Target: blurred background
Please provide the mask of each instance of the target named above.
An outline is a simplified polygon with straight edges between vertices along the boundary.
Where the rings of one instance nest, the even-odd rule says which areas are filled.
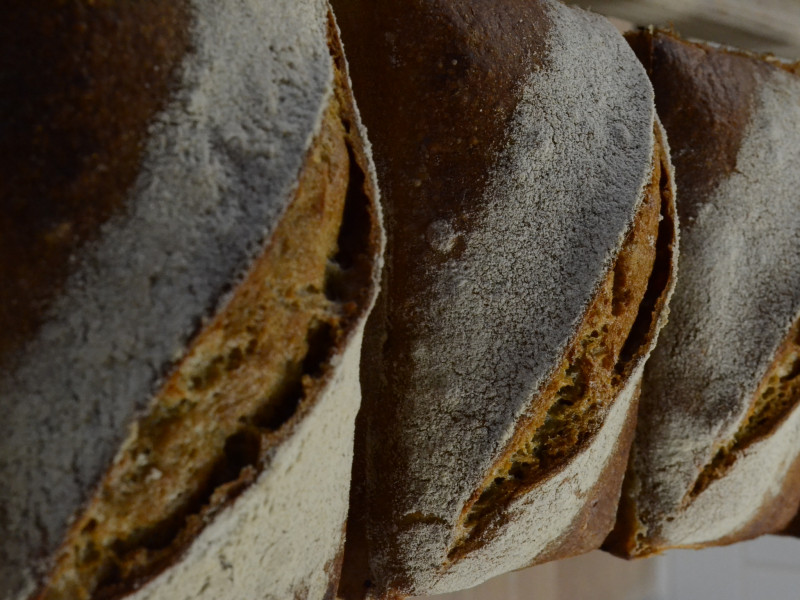
[[[778,56],[795,60],[800,59],[800,0],[568,0],[568,2],[623,21],[628,24],[668,26],[672,24],[681,35],[739,47],[758,52],[771,52]]]
[[[721,600],[800,600],[800,539],[766,536],[755,540],[725,547],[700,550],[673,550],[659,556],[629,562],[598,551],[571,559],[546,564],[498,577],[470,590],[431,597],[431,600]]]

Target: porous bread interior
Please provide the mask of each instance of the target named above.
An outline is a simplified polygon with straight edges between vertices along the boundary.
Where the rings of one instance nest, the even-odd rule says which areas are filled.
[[[649,290],[656,260],[661,214],[667,200],[662,194],[662,171],[666,169],[664,152],[657,130],[651,179],[645,191],[643,201],[613,267],[600,287],[560,365],[541,396],[539,412],[519,429],[504,456],[473,498],[478,498],[465,506],[458,529],[457,540],[447,556],[454,561],[482,544],[482,534],[498,514],[515,498],[528,492],[539,481],[579,452],[599,429],[607,412],[626,380],[630,366],[646,341],[653,315],[644,313],[653,310],[658,298],[645,302],[646,293],[653,292],[660,297],[664,288]]]
[[[268,462],[270,449],[280,442],[292,418],[308,408],[330,368],[329,357],[344,340],[350,320],[359,314],[364,271],[353,267],[354,253],[363,252],[367,234],[363,226],[364,178],[351,154],[348,123],[343,123],[339,98],[331,97],[318,134],[307,155],[295,195],[267,247],[222,312],[201,333],[154,400],[149,413],[141,419],[89,505],[71,529],[40,599],[54,600],[115,596],[169,564],[209,518],[247,486]]]
[[[743,423],[732,437],[719,448],[711,462],[703,469],[687,497],[687,503],[701,493],[715,480],[724,476],[729,467],[733,465],[738,455],[750,445],[768,435],[791,411],[800,401],[800,320],[795,322],[777,354],[770,368],[760,383],[753,402]]]

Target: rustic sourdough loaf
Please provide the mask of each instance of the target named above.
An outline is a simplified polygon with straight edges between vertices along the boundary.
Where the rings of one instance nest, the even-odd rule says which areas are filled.
[[[339,571],[348,496],[354,420],[360,396],[357,373],[363,322],[375,295],[382,235],[368,146],[352,98],[336,27],[323,0],[216,3],[208,0],[62,3],[38,1],[15,6],[0,27],[3,174],[0,178],[0,407],[0,599],[83,599],[127,596],[144,599],[332,597]]]
[[[359,104],[372,140],[387,213],[388,249],[381,296],[367,326],[361,372],[364,400],[357,422],[356,455],[341,597],[354,598],[437,593],[469,587],[502,572],[596,548],[611,529],[634,426],[638,382],[642,366],[664,318],[664,306],[672,284],[676,238],[672,182],[666,143],[655,117],[651,87],[637,57],[606,20],[552,1],[444,1],[382,2],[343,0],[335,3]]]
[[[615,531],[605,547],[622,556],[642,556],[673,547],[699,547],[733,542],[782,529],[796,512],[800,498],[800,413],[796,408],[800,394],[800,244],[800,170],[800,79],[797,66],[727,48],[683,40],[671,31],[643,30],[628,37],[654,83],[657,110],[669,135],[679,192],[678,211],[682,234],[680,272],[668,323],[645,371],[637,431]]]

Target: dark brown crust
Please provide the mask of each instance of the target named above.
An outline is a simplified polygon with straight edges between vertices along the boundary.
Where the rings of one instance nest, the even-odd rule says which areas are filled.
[[[355,423],[354,456],[353,460],[345,545],[341,578],[337,592],[337,597],[346,600],[360,600],[366,597],[374,584],[369,562],[369,554],[366,529],[367,525],[367,513],[362,508],[361,499],[366,497],[366,418],[366,411],[362,402],[362,407],[357,416]],[[362,347],[362,353],[375,352],[373,335],[372,340],[365,338]],[[371,314],[369,319],[382,317],[376,317],[377,306]]]
[[[533,65],[543,67],[550,23],[540,3],[518,0],[446,0],[374,3],[363,0],[336,0],[332,2],[341,28],[356,95],[373,146],[386,203],[387,255],[383,289],[391,282],[392,298],[381,295],[369,321],[362,356],[362,372],[376,372],[372,360],[383,353],[384,360],[397,361],[388,382],[377,382],[374,378],[362,377],[364,400],[381,397],[381,406],[363,408],[355,448],[364,448],[365,422],[373,419],[375,431],[392,429],[392,390],[404,389],[410,377],[408,356],[414,340],[412,312],[431,284],[429,273],[464,250],[459,241],[449,255],[431,256],[425,234],[430,223],[443,219],[453,224],[457,233],[468,233],[482,208],[485,181],[480,179],[505,141],[505,133],[521,93],[519,83]],[[366,499],[353,497],[341,595],[346,598],[363,598],[370,575],[364,572],[364,537],[355,533]],[[383,495],[373,499],[375,512],[388,515],[393,498]],[[388,329],[392,331],[390,348],[375,332]],[[399,459],[396,455],[375,459],[387,465]],[[356,458],[355,472],[362,467]]]
[[[698,209],[722,181],[735,171],[737,156],[746,127],[749,122],[760,74],[771,70],[770,65],[757,57],[682,40],[674,32],[642,30],[625,35],[643,65],[654,87],[656,108],[670,140],[677,187],[681,195],[678,210],[681,228],[690,227]]]
[[[392,310],[393,337],[408,342],[388,350],[392,355],[407,356],[411,341],[408,316],[420,295],[430,284],[427,273],[449,257],[432,256],[427,247],[425,232],[429,224],[444,217],[467,231],[481,206],[484,181],[475,181],[475,174],[485,173],[497,149],[503,144],[506,127],[518,102],[520,77],[533,65],[542,66],[547,20],[539,3],[515,0],[466,2],[416,0],[408,3],[334,2],[351,69],[354,89],[371,139],[386,196],[387,244],[387,273],[397,291],[390,300],[394,307],[407,306],[405,311]],[[402,363],[394,376],[399,381],[407,380],[407,368]],[[430,257],[429,264],[421,265],[418,258],[424,255]],[[403,248],[394,252],[395,240],[402,240]],[[391,203],[392,198],[404,198],[402,206]],[[438,60],[436,70],[430,68],[430,60]],[[527,47],[518,43],[522,38],[528,41]],[[428,32],[424,39],[419,38],[420,31]]]
[[[191,491],[189,508],[163,519],[153,507],[156,524],[132,519],[145,533],[144,539],[135,528],[128,538],[113,540],[110,572],[92,580],[94,564],[87,566],[89,591],[92,598],[109,599],[121,597],[150,580],[180,560],[192,542],[220,511],[231,508],[236,498],[254,482],[262,468],[268,468],[269,451],[292,436],[296,428],[313,407],[333,372],[331,357],[341,354],[372,300],[375,289],[374,279],[382,243],[377,194],[372,178],[364,141],[359,130],[341,47],[332,16],[328,15],[328,44],[334,66],[334,97],[330,101],[321,130],[306,155],[293,199],[263,252],[220,312],[195,338],[185,356],[215,348],[217,338],[234,340],[243,328],[249,332],[264,324],[264,319],[255,320],[259,308],[273,298],[265,298],[265,290],[291,288],[293,282],[280,279],[288,274],[274,265],[287,256],[307,262],[316,260],[311,245],[296,250],[291,243],[303,237],[291,227],[314,225],[320,229],[308,232],[323,241],[321,229],[334,219],[332,250],[336,256],[322,256],[322,270],[335,264],[337,275],[318,282],[317,294],[338,307],[332,334],[316,341],[306,330],[280,333],[302,337],[303,353],[299,359],[305,369],[309,356],[314,356],[314,373],[303,373],[301,398],[279,416],[258,414],[250,419],[236,418],[237,382],[245,388],[257,386],[258,372],[243,373],[242,366],[276,352],[270,347],[260,349],[257,356],[239,356],[235,365],[223,365],[221,378],[230,378],[232,388],[213,395],[218,401],[204,418],[219,421],[235,419],[241,429],[227,440],[242,437],[245,448],[238,450],[231,464],[226,442],[221,473],[214,463],[211,475],[203,471],[189,483],[200,490],[196,492],[182,481],[177,489]],[[72,561],[61,560],[79,543],[88,523],[96,522],[91,531],[100,529],[90,511],[119,491],[107,482],[124,461],[120,460],[112,467],[87,510],[73,524],[59,564],[37,597],[44,599],[69,598],[86,592],[83,587],[69,588]],[[334,597],[343,560],[344,522],[339,554],[326,565],[329,597]],[[166,452],[188,448],[182,439],[173,444],[179,425],[167,421],[163,432],[155,437]],[[160,402],[178,387],[184,362],[180,362],[158,395]],[[140,438],[161,422],[150,414],[139,422]],[[159,483],[166,482],[166,496],[175,492],[165,469]],[[299,268],[287,275],[299,279],[309,276]],[[298,587],[295,597],[306,597],[308,589]],[[67,587],[60,587],[62,574],[67,572]],[[125,491],[116,502],[125,508]],[[305,270],[318,270],[319,265],[302,265]],[[134,500],[138,504],[143,497],[137,488]],[[300,305],[297,299],[288,298],[287,305]],[[157,506],[152,492],[146,500]],[[128,512],[143,508],[136,503]],[[338,211],[338,218],[326,214]],[[323,347],[310,347],[318,341]]]
[[[0,331],[0,365],[18,350],[36,330],[50,302],[55,297],[73,266],[70,259],[78,248],[95,237],[100,226],[114,214],[125,210],[125,197],[136,176],[149,123],[165,105],[181,59],[189,49],[189,13],[187,0],[164,2],[159,0],[74,2],[35,0],[10,3],[0,23],[0,154],[3,158],[3,170],[0,176]]]
[[[328,578],[328,586],[322,600],[336,600],[338,585],[340,580],[345,548],[345,538],[347,523],[342,524],[340,540],[341,540],[340,546],[335,557],[326,563],[324,570]]]
[[[790,468],[781,492],[777,498],[782,498],[785,492],[790,492],[794,495],[795,491],[800,490],[800,456]],[[772,531],[783,535],[787,535],[796,537],[800,537],[800,501],[794,511],[792,519],[779,531],[777,529]],[[790,502],[783,502],[783,506],[791,506]]]
[[[797,74],[798,64],[783,63],[769,56],[760,56],[742,51],[683,40],[673,31],[647,29],[627,34],[627,39],[644,65],[654,85],[657,110],[669,137],[681,201],[678,205],[681,229],[689,230],[698,210],[719,184],[736,171],[736,159],[743,136],[750,119],[759,80],[777,67]],[[622,558],[638,558],[654,554],[670,548],[656,531],[649,531],[640,520],[636,500],[638,483],[635,472],[629,468],[624,484],[615,527],[602,548]],[[680,547],[699,548],[733,543],[784,528],[800,502],[800,459],[792,466],[779,494],[759,511],[749,523],[726,537],[708,543]],[[760,430],[748,443],[769,435]],[[769,431],[779,423],[774,420],[766,424]],[[787,415],[783,412],[780,421]]]

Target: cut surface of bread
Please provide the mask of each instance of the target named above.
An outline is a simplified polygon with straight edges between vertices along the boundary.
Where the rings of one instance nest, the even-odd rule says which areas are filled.
[[[654,83],[657,109],[670,138],[680,195],[678,205],[682,235],[680,276],[670,311],[670,320],[645,371],[638,428],[615,530],[604,545],[611,551],[627,557],[644,556],[674,547],[701,547],[728,543],[783,529],[794,514],[800,501],[797,436],[799,432],[797,373],[797,333],[800,304],[800,250],[796,242],[800,216],[796,169],[800,136],[800,82],[794,65],[728,48],[683,40],[671,31],[643,30],[628,37]]]

